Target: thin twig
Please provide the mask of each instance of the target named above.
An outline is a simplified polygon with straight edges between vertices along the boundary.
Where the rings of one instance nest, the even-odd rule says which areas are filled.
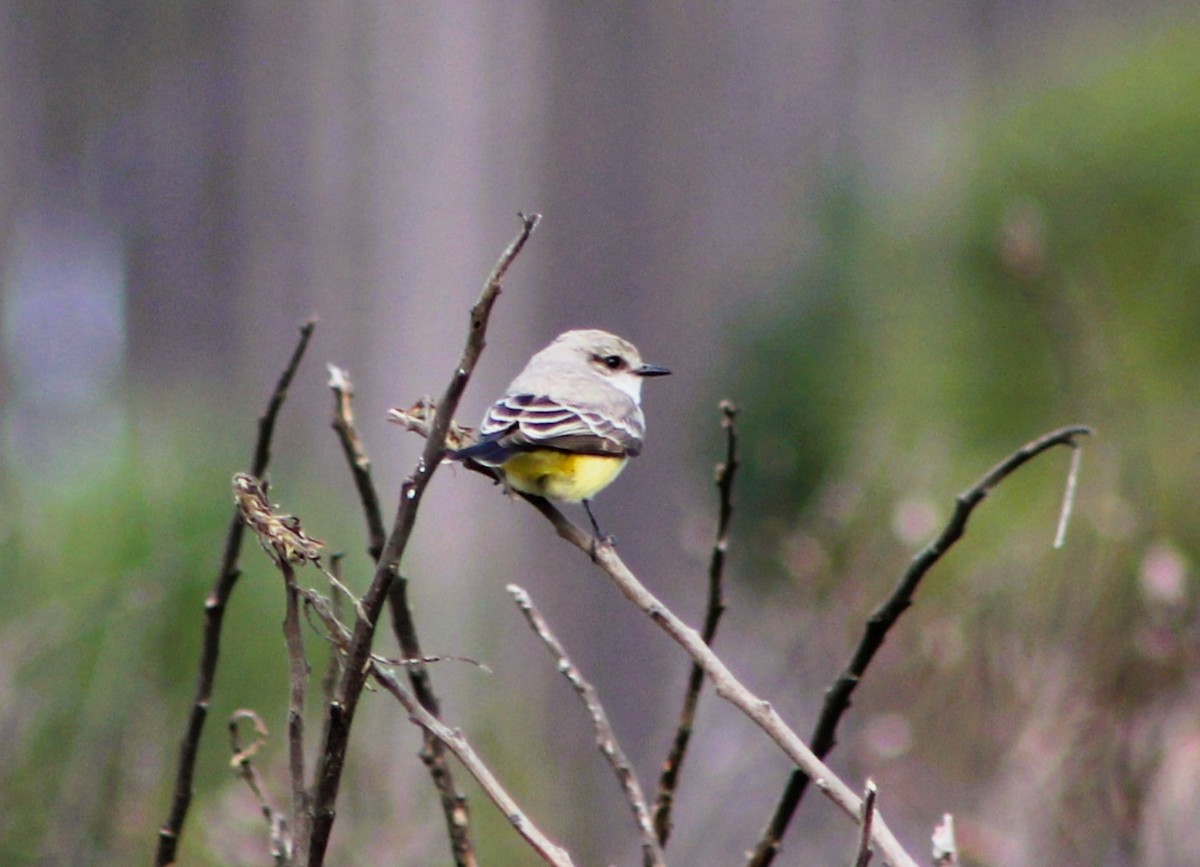
[[[340,440],[358,491],[368,529],[368,552],[377,563],[386,540],[377,492],[370,472],[370,462],[354,421],[353,408],[353,385],[346,371],[329,364],[329,384],[335,396],[333,427]],[[477,860],[470,832],[470,812],[466,796],[458,790],[442,743],[424,730],[420,758],[427,768],[437,791],[446,821],[451,848],[456,867],[475,867]],[[413,692],[424,708],[436,717],[440,717],[440,707],[429,673],[421,661],[423,656],[414,618],[406,597],[406,578],[398,575],[389,593],[392,628],[404,658],[416,661],[408,666],[408,675]]]
[[[872,854],[870,843],[871,828],[873,824],[877,794],[877,787],[873,780],[868,779],[866,784],[862,801],[862,811],[857,853],[854,863],[855,867],[868,867]]]
[[[823,764],[783,720],[770,704],[751,693],[704,642],[698,632],[685,624],[646,588],[623,562],[609,540],[597,539],[573,524],[550,502],[538,497],[521,495],[551,522],[560,536],[589,556],[610,578],[622,594],[646,614],[687,652],[704,670],[719,696],[736,707],[766,734],[797,765],[814,777],[818,787],[839,809],[856,822],[860,820],[861,800]],[[916,867],[916,862],[902,848],[881,815],[876,812],[872,837],[885,862],[896,867]]]
[[[304,737],[304,713],[308,678],[310,670],[306,659],[299,613],[299,593],[294,570],[291,563],[284,559],[277,561],[285,582],[286,607],[283,628],[289,663],[290,684],[288,714],[289,773],[292,794],[291,821],[295,851],[299,853],[306,850],[307,836],[310,825],[309,798],[305,778]]]
[[[338,682],[342,673],[342,653],[334,651],[330,653],[325,673],[322,679],[322,694],[326,702],[331,701]],[[338,584],[330,583],[330,612],[334,619],[341,620],[341,594],[336,591],[336,587],[341,585],[342,562],[345,556],[341,553],[335,553],[330,556],[329,573]],[[352,605],[356,602],[351,596]]]
[[[572,867],[573,863],[568,852],[553,842],[534,825],[475,752],[461,732],[450,728],[426,711],[390,672],[371,661],[369,665],[372,676],[405,707],[412,721],[433,735],[459,759],[489,797],[503,813],[509,822],[545,862],[560,867]]]
[[[410,477],[403,483],[393,527],[382,552],[370,586],[361,602],[367,617],[357,620],[345,670],[336,699],[330,703],[328,720],[318,766],[308,867],[319,867],[323,864],[335,815],[335,804],[341,780],[352,722],[367,675],[372,642],[379,615],[399,570],[399,565],[409,541],[423,493],[445,454],[445,436],[458,403],[483,349],[491,310],[501,290],[501,282],[508,268],[523,247],[540,218],[536,215],[522,218],[522,228],[515,240],[501,256],[471,312],[469,331],[463,352],[440,402],[423,453]]]
[[[827,691],[822,710],[811,739],[812,749],[822,759],[836,744],[836,729],[842,715],[849,708],[851,696],[894,623],[912,603],[913,596],[922,578],[963,534],[971,513],[1000,482],[1031,459],[1056,445],[1069,445],[1077,449],[1076,438],[1091,433],[1091,428],[1077,425],[1055,430],[1026,444],[983,475],[974,485],[958,496],[953,514],[939,536],[912,560],[892,593],[870,616],[859,644],[847,666]],[[793,772],[773,815],[747,863],[747,867],[765,867],[773,861],[782,839],[807,786],[808,776],[801,767]]]
[[[232,714],[229,721],[229,731],[232,754],[231,765],[246,783],[255,796],[262,814],[268,825],[272,857],[277,867],[286,867],[290,862],[293,849],[292,842],[288,839],[286,821],[272,805],[266,795],[257,770],[251,760],[265,743],[268,735],[267,727],[259,715],[251,709],[239,709]],[[243,748],[241,744],[239,722],[249,720],[255,729],[255,740],[248,746]]]
[[[368,550],[373,561],[378,561],[386,539],[379,498],[371,476],[371,464],[355,425],[352,404],[353,386],[347,371],[330,363],[327,367],[329,376],[328,383],[335,397],[334,415],[332,426],[337,434],[352,475],[362,506],[368,534]]]
[[[244,528],[239,514],[235,511],[228,528],[223,556],[215,582],[205,601],[202,647],[198,668],[195,693],[187,726],[181,742],[172,803],[166,820],[159,830],[155,866],[162,867],[175,863],[178,845],[192,797],[195,766],[200,740],[211,701],[220,647],[221,630],[226,607],[240,573],[238,564]],[[267,469],[276,420],[315,327],[315,320],[310,320],[300,327],[300,337],[289,361],[278,380],[263,414],[259,419],[257,440],[254,448],[250,472],[255,477],[261,477]]]
[[[943,817],[942,822],[936,826],[932,836],[932,858],[934,867],[952,867],[959,863],[953,815],[947,812]]]
[[[308,832],[311,824],[309,809],[310,798],[305,779],[304,715],[309,673],[300,621],[299,602],[302,593],[296,580],[294,566],[311,562],[339,586],[335,578],[320,566],[319,559],[323,543],[306,533],[298,517],[280,512],[268,499],[265,482],[243,473],[236,473],[233,478],[234,497],[243,520],[255,535],[284,578],[286,604],[283,628],[289,664],[288,745],[291,806],[292,847],[295,853],[305,852]]]
[[[456,787],[451,765],[446,761],[446,746],[427,729],[423,729],[423,742],[419,757],[427,768],[438,794],[446,822],[453,856],[457,867],[474,867],[477,861],[470,832],[471,822],[467,797]],[[393,631],[400,646],[402,656],[407,662],[406,669],[413,694],[424,709],[438,719],[441,715],[440,703],[434,690],[431,676],[425,664],[415,622],[407,596],[408,579],[402,575],[397,575],[389,590],[389,606]]]
[[[1053,545],[1054,549],[1061,549],[1064,545],[1067,528],[1073,509],[1082,455],[1082,450],[1076,443],[1072,443],[1072,457],[1064,491],[1064,495],[1060,511],[1060,516],[1055,535]]]
[[[319,637],[329,643],[334,649],[343,654],[348,651],[352,638],[352,631],[337,617],[330,599],[315,591],[298,585],[298,594],[306,603],[305,611],[310,626],[316,628],[310,616],[315,614],[326,630],[325,634],[318,633]],[[491,668],[470,657],[443,655],[429,655],[414,659],[410,658],[392,658],[372,653],[371,660],[376,664],[395,667],[406,667],[422,664],[430,664],[448,661],[463,662],[490,673]]]
[[[729,528],[733,510],[732,499],[733,484],[739,464],[737,451],[736,408],[729,400],[720,402],[721,423],[726,435],[726,452],[724,461],[716,466],[715,481],[719,496],[719,511],[716,536],[708,568],[709,590],[702,637],[706,645],[712,646],[719,621],[725,608],[723,596],[723,574],[729,539]],[[692,663],[676,735],[661,771],[653,814],[655,830],[660,844],[665,846],[672,829],[671,814],[679,777],[693,730],[697,705],[704,680],[704,671],[697,662]]]
[[[558,671],[563,674],[582,701],[592,720],[598,748],[615,773],[630,805],[642,837],[643,861],[646,867],[662,867],[664,860],[643,792],[631,764],[620,746],[596,691],[570,659],[564,647],[554,634],[526,591],[517,585],[509,584],[507,588],[535,632],[555,658]]]

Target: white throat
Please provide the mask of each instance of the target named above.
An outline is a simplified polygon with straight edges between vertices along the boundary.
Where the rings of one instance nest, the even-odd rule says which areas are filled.
[[[610,378],[612,385],[629,396],[630,396],[634,403],[640,406],[642,383],[642,377],[631,372],[625,371]]]

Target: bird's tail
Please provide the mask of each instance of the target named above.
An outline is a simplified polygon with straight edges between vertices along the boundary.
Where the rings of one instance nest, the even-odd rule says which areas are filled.
[[[512,449],[505,446],[495,439],[485,439],[464,448],[448,451],[447,456],[454,460],[463,461],[470,460],[483,465],[494,467],[502,465],[513,453]]]

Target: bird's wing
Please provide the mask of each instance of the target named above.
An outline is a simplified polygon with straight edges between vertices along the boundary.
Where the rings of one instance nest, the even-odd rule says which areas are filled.
[[[634,456],[640,452],[644,431],[644,421],[640,411],[632,401],[617,414],[597,411],[594,407],[566,405],[547,395],[509,394],[490,408],[480,430],[480,441],[456,454],[459,458],[471,458],[482,463],[498,465],[516,452],[539,448],[552,448],[576,453],[625,456]]]

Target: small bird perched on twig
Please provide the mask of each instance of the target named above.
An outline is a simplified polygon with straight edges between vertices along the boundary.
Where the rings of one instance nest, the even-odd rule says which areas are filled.
[[[602,536],[589,501],[617,477],[629,459],[640,453],[646,425],[640,403],[643,378],[670,374],[667,368],[644,363],[636,347],[626,340],[601,330],[572,330],[561,334],[548,346],[534,355],[483,419],[478,442],[450,453],[451,458],[470,461],[494,469],[509,489],[565,502],[582,502],[597,536]]]

